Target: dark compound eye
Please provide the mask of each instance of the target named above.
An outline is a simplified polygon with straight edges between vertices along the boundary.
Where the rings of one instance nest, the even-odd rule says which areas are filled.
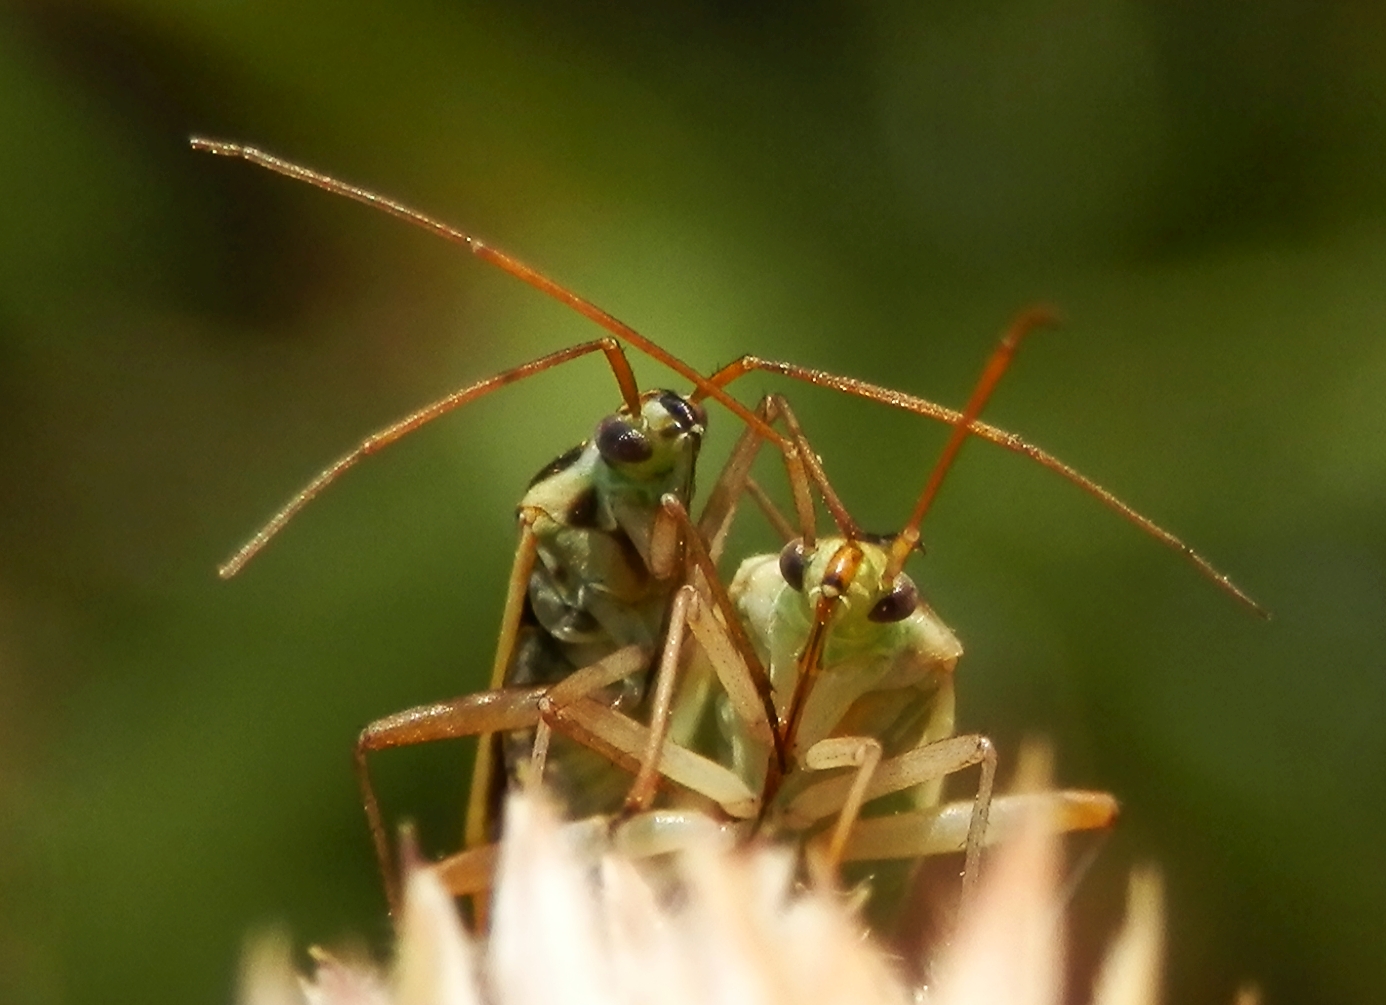
[[[598,427],[595,439],[599,452],[608,463],[634,464],[649,460],[654,450],[647,437],[627,420],[619,416],[607,416]]]
[[[783,578],[796,591],[802,592],[804,587],[804,578],[807,559],[802,541],[796,539],[785,546],[782,550],[779,557],[779,569]]]
[[[692,402],[671,390],[661,390],[659,394],[658,402],[674,420],[682,432],[687,433],[696,428],[705,430],[707,423],[706,410],[698,403]]]
[[[908,577],[900,575],[892,591],[876,603],[868,614],[868,619],[873,622],[882,623],[891,623],[903,620],[915,611],[919,603],[919,595],[916,587]]]

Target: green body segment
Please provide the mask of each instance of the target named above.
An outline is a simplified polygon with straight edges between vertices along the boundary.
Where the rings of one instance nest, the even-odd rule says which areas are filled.
[[[667,569],[659,576],[651,566],[651,544],[661,498],[671,494],[687,508],[694,492],[694,473],[706,421],[704,410],[671,391],[652,391],[642,395],[640,416],[621,412],[602,420],[592,438],[556,459],[534,477],[517,510],[531,522],[537,548],[520,625],[502,683],[506,686],[551,685],[633,643],[653,654],[664,634],[672,595],[681,583],[680,569]],[[629,776],[590,749],[560,735],[553,737],[545,768],[545,780],[575,817],[615,811],[629,786]],[[488,787],[489,831],[496,832],[500,799],[531,753],[535,732],[527,730],[494,737],[488,777],[473,780]],[[600,700],[625,713],[637,717],[646,696],[648,674],[632,676],[606,689]]]
[[[954,730],[953,672],[963,648],[951,631],[923,601],[901,620],[883,624],[867,617],[875,604],[891,590],[881,579],[888,559],[885,547],[856,541],[863,552],[863,564],[834,611],[819,671],[790,744],[791,759],[798,764],[812,745],[827,737],[856,736],[878,739],[887,758],[952,735]],[[822,592],[826,564],[845,539],[824,538],[806,564],[802,591],[789,584],[781,571],[779,554],[756,555],[742,562],[728,590],[738,614],[769,673],[782,720],[798,684],[799,664]],[[756,791],[763,787],[771,751],[752,739],[725,695],[710,685],[709,673],[695,662],[684,697],[699,710],[681,709],[684,735],[693,734],[695,717],[712,708],[719,754]],[[942,780],[933,780],[911,790],[908,801],[921,809],[939,802]],[[777,794],[780,803],[791,799],[815,773],[792,770]]]

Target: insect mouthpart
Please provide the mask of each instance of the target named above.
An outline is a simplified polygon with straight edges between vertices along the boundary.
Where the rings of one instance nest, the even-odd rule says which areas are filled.
[[[856,577],[863,560],[863,553],[859,547],[850,542],[837,548],[830,558],[823,573],[820,585],[823,596],[833,598],[840,597],[847,593]]]

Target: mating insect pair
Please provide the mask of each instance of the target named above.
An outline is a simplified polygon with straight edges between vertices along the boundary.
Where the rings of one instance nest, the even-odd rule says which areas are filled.
[[[494,836],[498,794],[525,763],[555,782],[576,815],[621,813],[621,838],[646,854],[664,850],[679,830],[698,829],[710,818],[743,821],[740,828],[813,836],[814,859],[829,873],[844,858],[912,857],[967,846],[965,879],[975,878],[979,847],[1005,828],[988,826],[988,813],[1004,818],[1018,804],[989,796],[996,756],[983,736],[953,736],[952,672],[962,646],[920,598],[902,568],[918,541],[920,524],[963,440],[976,434],[1040,461],[1184,554],[1220,585],[1247,599],[1186,546],[1050,455],[975,419],[1017,345],[1038,316],[1025,316],[1003,341],[963,413],[851,379],[748,356],[706,378],[628,327],[505,253],[398,204],[251,149],[195,139],[194,147],[244,159],[388,211],[452,240],[592,319],[613,336],[565,349],[462,389],[374,435],[300,491],[221,571],[231,576],[320,491],[358,461],[432,419],[509,383],[586,354],[604,352],[619,385],[624,407],[600,422],[592,438],[541,470],[519,506],[521,536],[509,584],[491,691],[400,713],[366,727],[356,757],[368,817],[392,906],[398,901],[387,837],[366,766],[367,752],[474,733],[483,736],[468,814],[467,843],[481,846]],[[779,373],[952,423],[955,430],[903,531],[885,541],[862,534],[838,499],[786,404],[773,396],[751,411],[725,391],[725,384],[755,370]],[[733,410],[748,426],[696,523],[689,516],[695,466],[707,420],[701,402],[710,396]],[[751,493],[790,540],[779,554],[749,558],[725,588],[716,564],[742,493]],[[794,522],[780,516],[749,476],[760,443],[770,442],[784,458],[794,501]],[[634,346],[694,382],[688,397],[664,390],[640,394],[618,339]],[[1105,825],[1115,808],[1105,793],[1046,793],[1061,829]],[[485,850],[461,853],[438,868],[458,894],[485,886]],[[979,762],[984,772],[976,800],[940,807],[942,776]],[[862,805],[894,792],[909,792],[911,810],[859,821]],[[814,525],[815,492],[833,515],[837,534],[818,540]],[[660,786],[679,793],[679,806],[651,815]]]

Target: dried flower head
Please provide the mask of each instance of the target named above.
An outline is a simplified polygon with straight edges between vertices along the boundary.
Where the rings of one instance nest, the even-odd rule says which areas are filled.
[[[928,969],[935,977],[928,988],[907,987],[896,961],[880,948],[838,894],[797,887],[791,853],[781,848],[759,847],[728,852],[712,846],[692,848],[678,859],[679,896],[658,894],[640,865],[611,852],[594,864],[565,840],[563,828],[541,800],[518,796],[509,807],[490,935],[483,941],[466,934],[453,901],[429,868],[416,868],[409,875],[395,961],[387,978],[368,964],[341,961],[319,951],[312,976],[295,976],[283,937],[259,941],[247,955],[240,1005],[709,1005],[801,1005],[896,1005],[924,1001],[938,1005],[1051,1005],[1062,1000],[1062,937],[1057,896],[1058,857],[1050,831],[1040,820],[991,858],[979,895],[961,922],[954,941]],[[1127,920],[1108,954],[1094,991],[1094,1005],[1154,1005],[1158,998],[1162,935],[1160,882],[1152,873],[1139,871],[1132,879]]]

